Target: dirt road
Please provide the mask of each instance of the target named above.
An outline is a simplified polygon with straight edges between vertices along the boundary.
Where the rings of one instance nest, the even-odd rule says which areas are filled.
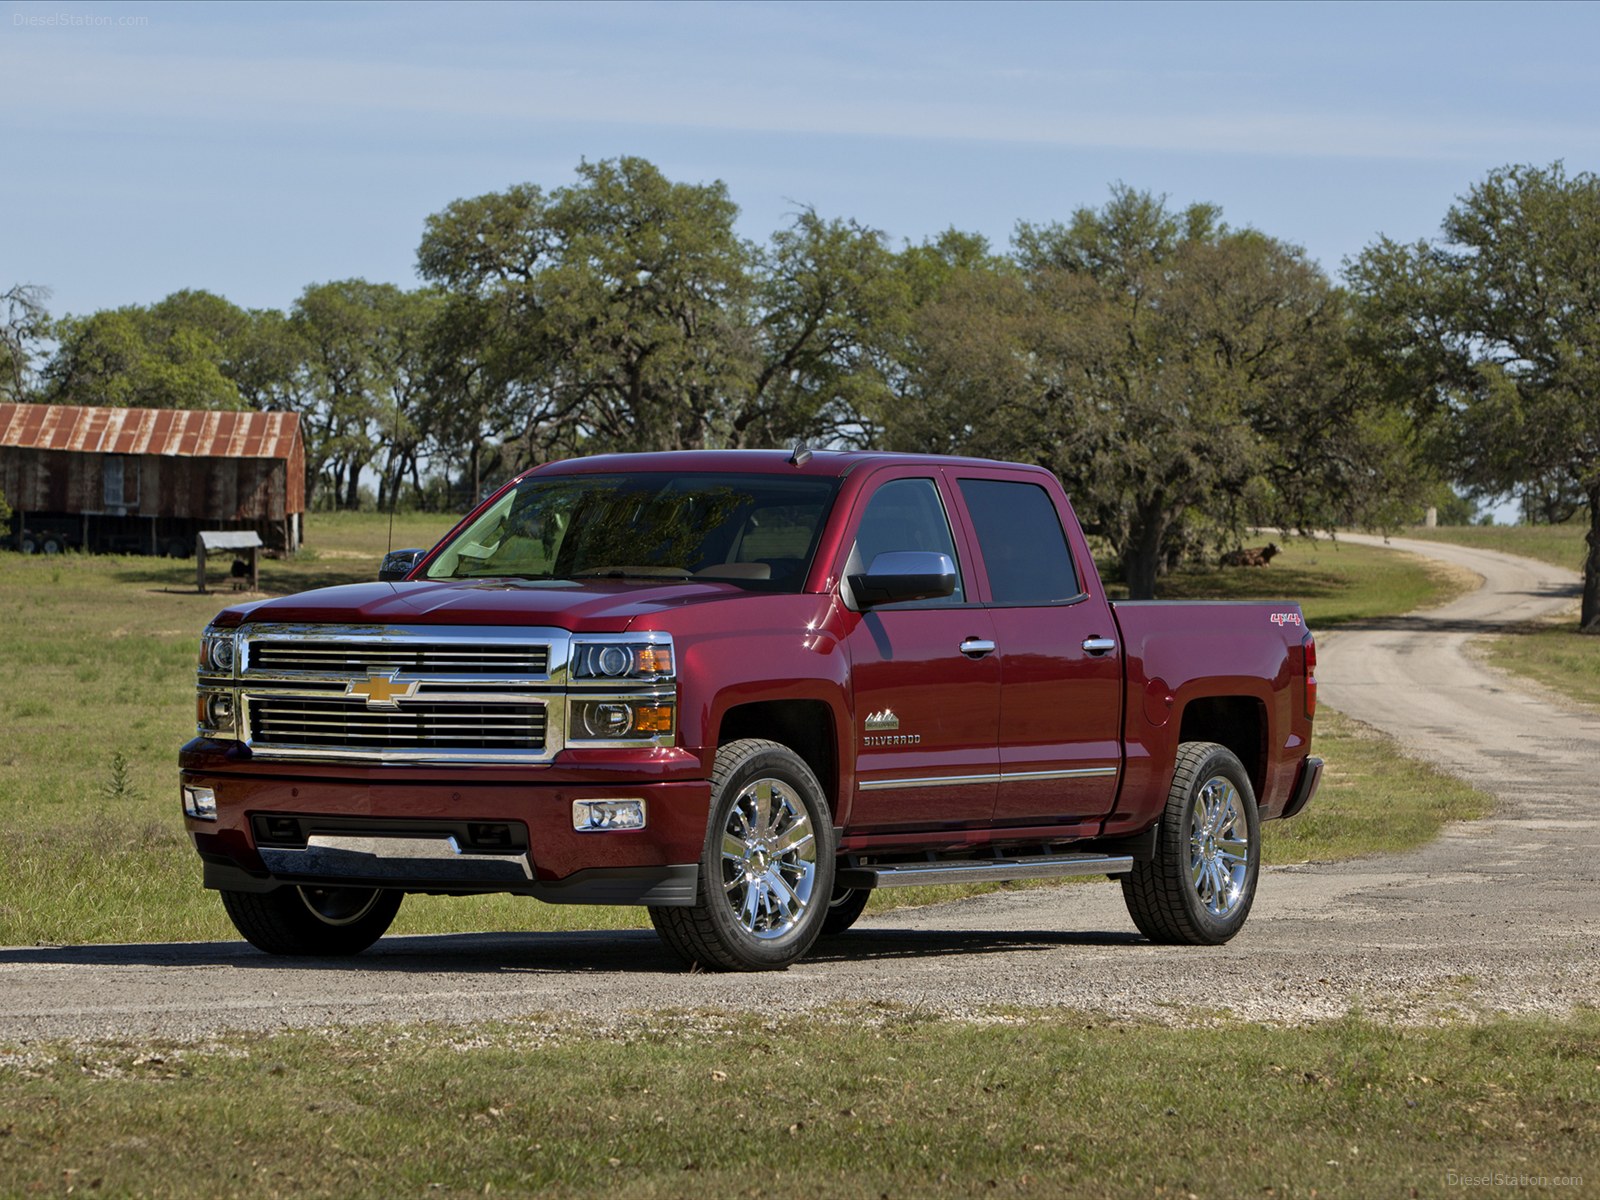
[[[0,1041],[138,1036],[203,1037],[219,1031],[387,1020],[474,1021],[536,1013],[629,1014],[672,1009],[735,1008],[777,1013],[852,1002],[909,1005],[955,1014],[981,1014],[998,1005],[1042,1005],[1186,1021],[1221,1012],[1252,1019],[1295,1021],[1338,1016],[1354,1005],[1399,1021],[1426,1022],[1451,1013],[1561,1011],[1600,1000],[1600,783],[1600,718],[1531,694],[1477,662],[1465,647],[1473,635],[1562,608],[1576,595],[1577,576],[1521,558],[1398,539],[1393,545],[1468,567],[1486,586],[1440,610],[1332,632],[1319,640],[1324,702],[1395,735],[1410,749],[1495,794],[1501,803],[1492,819],[1453,828],[1420,852],[1335,865],[1310,865],[1266,870],[1252,921],[1231,945],[1212,949],[1153,947],[1136,935],[1114,883],[1017,892],[875,917],[787,972],[756,977],[684,973],[648,933],[388,938],[357,960],[335,965],[269,959],[241,943],[0,949]]]

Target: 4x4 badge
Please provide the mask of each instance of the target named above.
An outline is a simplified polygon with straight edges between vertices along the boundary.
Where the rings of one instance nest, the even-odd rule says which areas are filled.
[[[887,708],[867,715],[865,722],[865,731],[870,732],[894,731],[899,729],[899,719],[892,709]]]
[[[384,675],[371,674],[364,682],[352,682],[347,685],[346,695],[364,697],[368,708],[398,708],[398,700],[412,698],[417,692],[420,681],[416,680],[400,683],[396,679],[398,670]]]

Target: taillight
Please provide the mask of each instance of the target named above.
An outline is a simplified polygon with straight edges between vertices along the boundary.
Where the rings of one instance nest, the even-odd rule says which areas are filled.
[[[1305,689],[1304,712],[1308,719],[1314,718],[1317,702],[1317,682],[1315,676],[1317,657],[1314,637],[1308,630],[1303,637],[1302,645],[1304,661]]]

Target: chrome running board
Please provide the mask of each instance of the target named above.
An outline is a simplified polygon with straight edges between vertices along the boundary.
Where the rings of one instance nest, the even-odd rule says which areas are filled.
[[[836,875],[836,886],[848,888],[872,888],[919,885],[938,885],[1084,875],[1119,875],[1131,872],[1135,861],[1131,855],[1107,855],[1086,853],[1042,856],[860,865],[840,868]]]

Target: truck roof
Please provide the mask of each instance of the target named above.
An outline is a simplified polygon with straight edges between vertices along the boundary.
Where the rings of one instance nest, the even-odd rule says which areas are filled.
[[[1013,467],[1020,465],[984,459],[925,454],[867,451],[813,450],[803,464],[792,463],[793,450],[745,450],[694,450],[641,453],[608,454],[560,460],[535,468],[541,474],[644,472],[801,474],[816,476],[844,477],[863,465],[903,464],[936,467],[964,466]]]

